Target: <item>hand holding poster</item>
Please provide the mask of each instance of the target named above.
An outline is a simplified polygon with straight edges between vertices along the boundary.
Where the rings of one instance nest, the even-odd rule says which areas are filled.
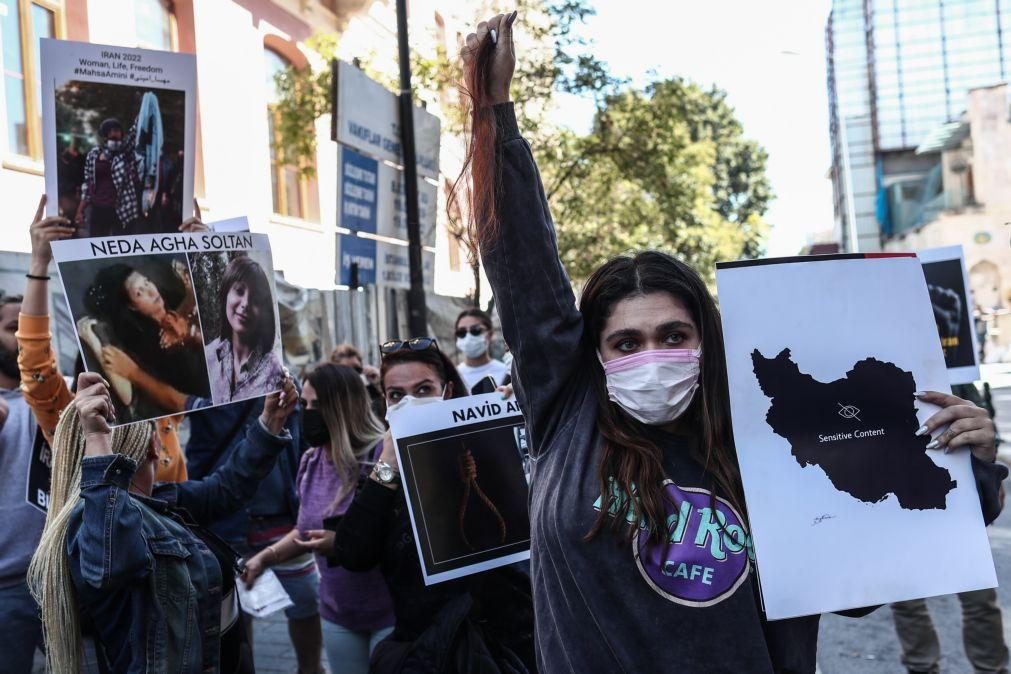
[[[192,213],[194,166],[196,79],[195,57],[191,55],[48,39],[41,40],[43,138],[48,215],[63,215],[78,227],[78,237],[173,232]]]
[[[528,488],[525,475],[526,449],[523,420],[515,399],[503,401],[498,393],[460,398],[391,411],[389,419],[418,552],[426,584],[432,584],[529,559],[530,530],[527,506]]]
[[[923,268],[935,320],[938,330],[951,384],[967,384],[979,379],[978,348],[973,317],[973,303],[962,246],[951,246],[922,250],[917,253]]]
[[[947,453],[926,449],[931,435],[916,434],[921,424],[938,410],[914,398],[914,391],[950,391],[922,270],[914,256],[874,257],[846,255],[719,264],[717,272],[735,437],[766,613],[774,620],[996,586],[996,579],[968,450]]]
[[[280,354],[280,332],[268,237],[262,234],[203,233],[195,234],[149,235],[54,242],[52,246],[78,335],[86,370],[102,373],[111,384],[119,424],[175,414],[195,406],[216,405],[261,396],[279,389],[284,374]]]

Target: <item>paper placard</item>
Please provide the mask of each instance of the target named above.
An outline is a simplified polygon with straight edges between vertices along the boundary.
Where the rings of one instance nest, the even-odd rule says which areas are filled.
[[[241,578],[236,579],[236,585],[238,592],[238,599],[243,611],[257,618],[262,618],[293,605],[292,601],[272,569],[266,569],[256,580],[251,589]]]
[[[918,251],[917,255],[921,261],[948,371],[951,384],[965,384],[974,382],[980,378],[979,363],[979,351],[973,315],[973,302],[963,249],[960,245]]]

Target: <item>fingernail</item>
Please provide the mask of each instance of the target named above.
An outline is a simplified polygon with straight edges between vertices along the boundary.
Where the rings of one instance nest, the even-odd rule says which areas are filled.
[[[933,440],[932,440],[926,445],[926,449],[931,450],[931,449],[935,449],[939,446],[939,441],[935,439]]]
[[[926,425],[922,425],[916,432],[915,434],[916,436],[920,436],[924,435],[928,432],[928,428]]]
[[[952,450],[953,449],[949,446],[947,447],[945,447],[943,451],[945,454],[949,454]]]
[[[497,33],[496,29],[491,29],[490,31],[491,41],[493,44],[497,44]]]
[[[510,22],[512,22],[516,17],[518,13],[518,10],[514,10],[510,16]]]
[[[926,395],[926,391],[918,391],[913,393],[913,396],[918,398],[922,397]]]

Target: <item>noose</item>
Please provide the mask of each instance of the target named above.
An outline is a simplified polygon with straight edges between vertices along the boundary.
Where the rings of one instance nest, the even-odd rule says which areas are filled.
[[[471,550],[476,550],[467,537],[464,524],[470,495],[472,489],[497,520],[500,531],[500,543],[505,543],[507,532],[506,522],[495,505],[481,488],[477,481],[477,471],[476,462],[464,443],[463,448],[458,456],[461,478],[464,484],[464,490],[459,510],[459,533],[464,544]]]

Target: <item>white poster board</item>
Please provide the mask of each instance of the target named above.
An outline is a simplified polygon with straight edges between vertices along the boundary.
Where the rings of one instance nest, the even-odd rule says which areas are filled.
[[[528,488],[525,471],[528,459],[523,419],[514,398],[503,402],[500,393],[460,398],[391,411],[389,421],[396,447],[400,470],[425,583],[429,585],[530,559],[530,528],[528,512]]]
[[[966,384],[974,382],[980,378],[979,363],[979,351],[973,315],[973,301],[962,245],[921,250],[917,253],[922,265],[938,330],[951,384]]]
[[[367,76],[363,71],[348,63],[339,61],[335,72],[336,114],[334,121],[334,140],[377,158],[403,166],[397,95]],[[439,175],[439,155],[441,122],[438,117],[415,105],[414,110],[414,122],[417,168],[419,176],[437,179]]]
[[[196,61],[194,55],[49,39],[42,39],[40,48],[43,143],[48,216],[60,214],[78,223],[79,237],[175,232],[181,223],[192,215],[196,110]],[[114,152],[108,149],[99,130],[120,125],[121,145]]]
[[[261,396],[280,389],[283,377],[279,319],[269,239],[265,234],[207,232],[80,239],[54,242],[52,246],[87,370],[102,373],[111,385],[118,423],[130,423],[179,413],[192,408],[224,404]],[[237,369],[234,355],[243,352],[248,356]]]
[[[765,609],[771,620],[821,613],[996,586],[996,578],[968,452],[926,451],[929,436],[916,437],[917,428],[938,409],[913,398],[914,391],[950,391],[922,270],[915,256],[883,257],[857,254],[719,264],[717,274],[731,399],[734,436],[745,492]]]

